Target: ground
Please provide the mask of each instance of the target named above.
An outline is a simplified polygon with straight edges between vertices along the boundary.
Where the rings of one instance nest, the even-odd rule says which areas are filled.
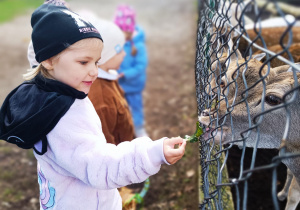
[[[145,0],[133,1],[124,1],[133,5],[137,11],[138,22],[146,31],[149,60],[148,75],[144,98],[146,122],[146,129],[152,139],[158,139],[165,136],[169,137],[187,134],[191,135],[195,129],[197,118],[194,78],[195,43],[197,14],[196,13],[196,0],[179,0],[165,1],[155,0],[149,1]],[[186,149],[186,153],[182,160],[171,166],[163,165],[159,173],[150,178],[150,188],[145,198],[144,209],[154,210],[159,209],[198,209],[198,144],[189,144]],[[22,150],[13,145],[0,141],[0,210],[16,209],[21,210],[33,210],[38,209],[38,199],[39,193],[36,172],[36,162],[31,150]],[[31,10],[28,14],[20,16],[9,22],[0,25],[0,61],[1,65],[0,78],[0,103],[2,103],[6,95],[15,87],[22,82],[22,75],[29,67],[26,55],[31,32],[30,19]],[[113,16],[113,11],[119,1],[115,0],[105,1],[84,1],[74,0],[69,2],[73,10],[86,8],[98,13],[102,17],[109,19]]]

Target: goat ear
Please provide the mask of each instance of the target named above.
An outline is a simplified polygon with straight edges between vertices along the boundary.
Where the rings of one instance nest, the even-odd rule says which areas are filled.
[[[235,51],[234,49],[234,52],[231,56],[230,58],[232,62],[233,61],[244,59],[243,58],[239,50],[237,48]]]
[[[288,68],[291,66],[289,65],[283,65],[279,66],[276,67],[272,68],[271,67],[272,72],[273,72],[277,75],[283,73],[283,72],[292,71],[292,68]]]
[[[255,59],[259,61],[261,61],[266,55],[266,53],[262,53],[254,55],[253,54],[253,59]]]
[[[292,66],[288,68],[287,72],[293,72],[293,67]],[[295,63],[296,67],[300,68],[300,63]],[[300,70],[296,69],[294,70],[299,73],[300,71]]]

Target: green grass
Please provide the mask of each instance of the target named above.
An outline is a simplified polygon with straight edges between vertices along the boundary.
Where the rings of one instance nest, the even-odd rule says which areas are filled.
[[[35,160],[35,157],[32,149],[28,150],[27,151],[27,157],[31,160]]]
[[[17,202],[21,200],[23,196],[21,192],[15,189],[11,188],[5,188],[7,189],[3,189],[5,190],[1,192],[0,196],[0,200],[2,200],[8,202]]]
[[[0,153],[3,154],[10,154],[12,152],[12,148],[11,147],[1,146],[0,149]]]
[[[29,9],[34,9],[40,6],[44,1],[42,0],[0,0],[0,23],[2,23],[6,21],[8,21],[20,14],[26,13],[25,12]]]
[[[3,181],[7,181],[7,182],[11,181],[15,178],[16,174],[12,171],[7,171],[1,170],[4,172],[1,172],[0,177],[1,180]]]

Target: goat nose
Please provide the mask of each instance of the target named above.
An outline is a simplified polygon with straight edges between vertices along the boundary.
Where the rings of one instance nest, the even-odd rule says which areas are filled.
[[[207,110],[203,110],[205,111],[202,111],[201,115],[204,116],[209,116],[209,111]]]

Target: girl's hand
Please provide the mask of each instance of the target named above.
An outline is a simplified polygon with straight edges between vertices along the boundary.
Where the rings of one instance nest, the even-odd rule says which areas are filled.
[[[123,76],[124,78],[124,73],[120,73],[119,75],[118,73],[118,79],[122,78]]]
[[[169,138],[164,140],[163,147],[164,156],[169,164],[173,164],[180,160],[184,154],[185,150],[186,142],[187,141],[179,137],[172,137],[174,138]],[[176,144],[180,146],[178,148],[174,148]]]

